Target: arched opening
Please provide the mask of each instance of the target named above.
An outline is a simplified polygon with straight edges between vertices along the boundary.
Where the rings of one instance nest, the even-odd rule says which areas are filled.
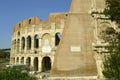
[[[31,49],[31,37],[29,35],[27,38],[27,48],[28,50]]]
[[[60,33],[56,33],[55,36],[55,46],[58,46],[61,38],[61,34]]]
[[[20,36],[20,32],[18,31],[17,35],[18,33],[18,38]]]
[[[29,56],[26,60],[26,65],[29,71],[30,71],[31,62],[31,58]]]
[[[14,50],[16,50],[16,38],[14,41]]]
[[[20,42],[19,38],[17,41],[17,50],[19,53]]]
[[[16,64],[19,64],[19,57],[17,57],[16,62]]]
[[[39,37],[40,36],[36,35],[34,37],[34,48],[39,48]]]
[[[42,52],[45,53],[50,53],[52,48],[51,47],[52,43],[51,45],[51,38],[50,34],[46,33],[42,36],[42,41],[41,39],[42,45]]]
[[[42,71],[45,72],[49,72],[51,69],[51,61],[50,57],[47,56],[43,58],[42,61]]]
[[[12,63],[15,64],[15,57],[13,57],[12,60],[13,60]]]
[[[35,57],[34,62],[34,71],[38,71],[38,57]]]
[[[22,37],[22,41],[21,44],[22,44],[21,47],[23,51],[25,48],[25,39],[26,38]]]
[[[21,60],[21,64],[24,64],[24,57],[22,57]]]
[[[29,20],[29,24],[32,24],[32,20],[30,18]]]

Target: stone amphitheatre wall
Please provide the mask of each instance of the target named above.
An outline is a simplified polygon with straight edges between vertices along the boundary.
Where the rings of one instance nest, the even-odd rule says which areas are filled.
[[[13,64],[27,64],[29,66],[30,70],[35,70],[40,71],[44,70],[43,68],[45,64],[45,61],[48,60],[50,67],[49,68],[45,68],[47,69],[51,68],[53,62],[54,56],[57,46],[59,43],[60,39],[60,35],[62,35],[62,33],[67,16],[67,13],[51,13],[47,20],[43,21],[37,17],[37,16],[26,19],[19,22],[14,26],[12,35],[11,46],[11,52],[10,63]]]

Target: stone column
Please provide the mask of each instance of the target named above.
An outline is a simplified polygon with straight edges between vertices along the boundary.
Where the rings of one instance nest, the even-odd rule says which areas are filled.
[[[28,58],[24,57],[24,63],[26,66],[26,59]]]
[[[39,51],[41,51],[41,45],[42,47],[41,40],[41,35],[39,33]]]
[[[27,51],[27,37],[25,37],[25,49],[24,50],[26,54]]]
[[[97,68],[98,74],[97,76],[99,80],[100,78],[102,80],[104,77],[102,71],[104,70],[102,69],[103,67],[102,54],[100,54],[96,53],[95,56]]]
[[[54,56],[51,56],[51,68],[53,66]]]
[[[21,57],[19,57],[19,61],[18,64],[21,64]]]
[[[38,71],[41,72],[42,72],[42,57],[38,57]]]
[[[32,70],[33,72],[34,68],[34,57],[31,57],[31,64],[30,62],[31,66],[30,64],[30,70]]]
[[[20,36],[19,43],[19,53],[21,53],[21,41],[22,43],[21,38]]]
[[[51,42],[52,44],[52,48],[56,47],[55,46],[55,34],[52,34]]]
[[[31,38],[31,53],[34,53],[34,35],[32,35]]]
[[[16,63],[17,57],[15,57],[15,65]]]

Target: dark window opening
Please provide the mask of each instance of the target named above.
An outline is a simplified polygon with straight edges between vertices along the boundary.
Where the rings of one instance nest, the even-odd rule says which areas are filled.
[[[20,36],[20,32],[18,32],[18,36]]]
[[[16,63],[19,64],[19,58],[17,56]]]
[[[29,35],[27,38],[27,48],[28,50],[31,49],[31,37]]]
[[[17,41],[17,50],[19,53],[20,42],[19,38]]]
[[[51,61],[50,57],[44,57],[42,61],[42,71],[45,72],[49,72],[51,69]]]
[[[31,62],[31,58],[29,56],[26,60],[26,65],[28,69],[29,72],[30,70]]]
[[[37,56],[34,60],[34,71],[38,71],[38,59]]]
[[[39,36],[37,35],[35,35],[34,40],[34,48],[39,48]]]
[[[21,26],[21,24],[19,24],[19,29]]]
[[[25,49],[25,39],[26,38],[22,37],[22,50]]]
[[[58,46],[61,38],[61,34],[60,33],[56,33],[55,38],[55,46]]]
[[[29,20],[29,24],[32,24],[32,20],[30,18]]]
[[[24,57],[22,57],[21,60],[21,64],[24,64]]]
[[[16,40],[14,40],[14,50],[16,50]]]

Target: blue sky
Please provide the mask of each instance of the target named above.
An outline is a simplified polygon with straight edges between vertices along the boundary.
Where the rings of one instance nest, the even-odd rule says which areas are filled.
[[[12,27],[13,29],[14,25],[20,21],[30,17],[37,16],[41,19],[43,20],[47,19],[47,18],[49,14],[49,13],[56,12],[68,12],[70,5],[71,0],[0,0],[0,48],[9,48],[11,43]]]

